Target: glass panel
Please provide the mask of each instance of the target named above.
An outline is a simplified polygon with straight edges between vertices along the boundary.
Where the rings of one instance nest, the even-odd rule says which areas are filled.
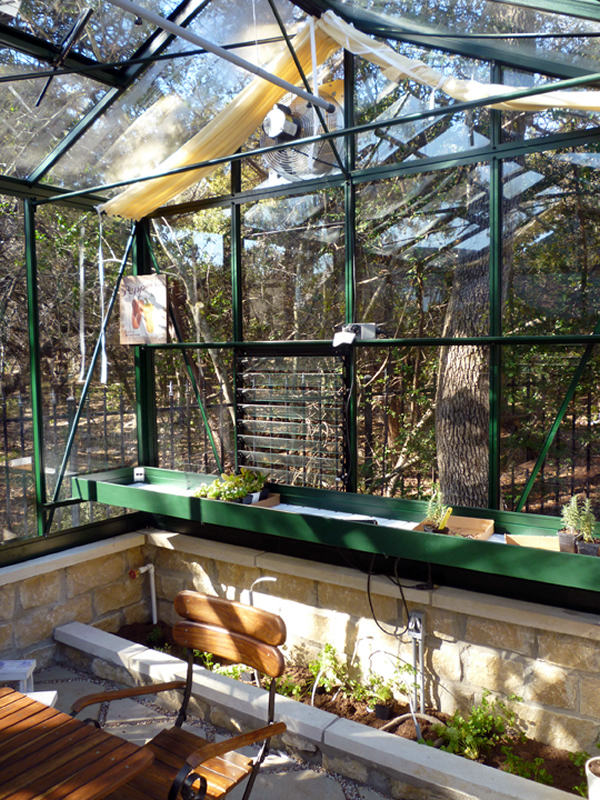
[[[471,165],[359,186],[356,209],[357,229],[356,273],[357,277],[357,321],[376,322],[384,326],[389,337],[468,336],[487,334],[489,322],[489,211],[488,200],[489,176],[486,166]]]
[[[159,464],[161,468],[208,473],[219,473],[215,455],[216,451],[224,472],[235,471],[235,433],[231,362],[231,352],[222,350],[187,352],[186,356],[191,366],[192,380],[181,351],[156,351],[155,358],[156,393]],[[209,429],[204,422],[201,405],[208,421]]]
[[[361,348],[357,351],[359,446],[359,492],[419,499],[428,497],[432,480],[436,473],[436,455],[434,407],[438,354],[434,348]]]
[[[448,95],[412,81],[404,81],[400,84],[388,80],[379,67],[361,59],[356,59],[356,124],[368,123],[381,120],[381,127],[356,136],[357,168],[363,168],[462,152],[489,145],[489,112],[486,108],[442,117],[427,117],[392,126],[384,126],[387,119],[424,114],[428,110],[454,102]],[[421,61],[443,75],[489,82],[489,67],[481,62],[436,51],[426,51],[406,44],[394,45],[404,57]]]
[[[563,150],[528,155],[504,165],[504,277],[507,289],[504,310],[504,333],[509,334],[591,333],[598,320],[597,298],[600,291],[600,276],[598,272],[598,254],[600,246],[600,228],[597,217],[597,198],[600,187],[600,155],[596,145],[574,150]]]
[[[233,338],[230,237],[230,213],[228,209],[217,208],[182,217],[152,220],[154,252],[160,271],[170,275],[170,298],[175,309],[182,340],[195,342],[210,341],[229,341]]]
[[[96,365],[85,402],[81,400],[82,383],[87,377],[101,325],[102,312],[98,262],[98,230],[96,214],[72,212],[44,206],[36,214],[41,366],[43,383],[42,392],[44,464],[48,500],[53,500],[72,422],[77,414],[80,418],[58,499],[67,499],[71,493],[69,475],[130,466],[137,463],[137,452],[133,350],[119,344],[119,325],[116,316],[110,322],[106,340],[108,383],[102,384],[100,378],[100,358]],[[104,290],[106,309],[124,253],[129,226],[121,221],[109,220],[103,226],[104,269],[106,276]],[[55,511],[52,530],[121,514],[122,510],[84,504]]]
[[[211,53],[198,54],[196,46],[179,37],[164,51],[175,58],[156,62],[124,95],[111,105],[86,133],[70,149],[49,173],[46,179],[50,184],[78,188],[129,179],[148,174],[199,131],[227,105],[256,76]],[[213,0],[188,27],[202,37],[217,44],[251,43],[247,46],[233,49],[236,54],[267,69],[271,59],[285,47],[267,0],[243,7],[228,0]],[[201,184],[199,189],[191,189],[174,202],[197,199],[205,192]],[[294,14],[291,4],[285,4],[283,16],[292,25]],[[94,164],[93,169],[81,170],[81,164]],[[258,44],[260,40],[273,38],[278,41]],[[195,55],[174,57],[186,53]]]
[[[17,177],[26,177],[63,139],[80,119],[104,95],[105,89],[87,78],[73,74],[54,78],[37,108],[36,103],[47,81],[45,78],[0,83],[0,133],[1,173]],[[46,65],[13,51],[2,49],[0,53],[0,75],[23,74],[48,69]],[[83,173],[82,164],[88,161],[79,163],[79,171]]]
[[[0,284],[2,297],[0,319],[0,415],[1,419],[0,520],[0,540],[5,541],[15,538],[35,535],[36,531],[34,482],[31,467],[33,451],[31,412],[30,375],[28,344],[26,266],[23,245],[23,218],[21,201],[0,195],[0,218],[2,222],[2,246],[0,250]]]
[[[600,111],[591,112],[589,111],[554,109],[538,112],[502,112],[502,132],[503,140],[513,142],[566,132],[591,128],[595,128],[600,120]],[[531,88],[552,83],[551,79],[544,75],[505,70],[503,82],[507,87],[522,88]],[[570,92],[575,96],[578,89],[574,89]]]
[[[135,18],[110,3],[99,0],[87,0],[84,7],[93,9],[93,13],[79,39],[73,46],[72,50],[102,62],[121,60],[131,55],[153,31],[147,23],[135,24]],[[60,46],[75,25],[83,5],[75,0],[4,0],[0,6],[0,20],[4,23]],[[166,17],[178,4],[177,0],[146,0],[144,8]]]
[[[457,40],[466,35],[507,35],[511,33],[535,33],[539,37],[530,39],[502,38],[476,38],[470,42],[466,40],[464,44],[475,49],[492,48],[509,63],[512,54],[542,63],[546,60],[560,64],[574,64],[589,72],[595,72],[600,45],[597,39],[585,35],[597,32],[596,9],[590,4],[590,20],[568,15],[568,3],[566,13],[560,14],[493,0],[476,0],[466,3],[461,0],[428,0],[422,3],[414,3],[407,0],[346,0],[345,7],[367,8],[373,19],[380,15],[386,24],[416,35],[433,37],[453,34],[456,38],[451,44],[455,49]],[[567,38],[567,34],[582,34],[573,38]],[[552,38],[541,38],[545,34],[553,34]]]
[[[301,196],[265,200],[243,207],[243,316],[245,340],[332,339],[335,327],[344,319],[344,201],[342,190],[330,190]]]
[[[503,360],[502,479],[502,498],[508,511],[515,509],[560,408],[583,355],[584,349],[574,347],[554,348],[536,344],[526,346],[504,347]],[[600,505],[600,412],[598,392],[600,381],[600,358],[596,352],[587,365],[556,436],[523,508],[527,512],[560,515],[562,505],[568,502],[571,496],[579,493],[592,498],[597,516]]]

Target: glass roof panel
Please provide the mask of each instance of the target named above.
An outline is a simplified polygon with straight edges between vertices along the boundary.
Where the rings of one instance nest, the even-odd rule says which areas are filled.
[[[68,188],[82,188],[129,179],[146,174],[195,134],[220,111],[253,79],[254,75],[210,53],[204,53],[157,62],[116,102],[95,123],[64,155],[46,177],[47,183]],[[273,56],[284,47],[277,24],[266,0],[258,1],[243,8],[232,0],[214,0],[189,28],[199,35],[222,46],[239,43],[248,44],[233,51],[243,58],[266,69]],[[193,44],[177,38],[165,53],[171,56],[194,51]],[[298,10],[287,2],[281,12],[288,30],[293,31]],[[81,163],[95,165],[93,170],[82,171]],[[274,37],[278,40],[264,44],[257,43]]]
[[[71,51],[104,62],[123,60],[135,52],[152,32],[147,23],[135,24],[134,18],[105,0],[87,0],[84,7],[91,8],[93,12],[82,35],[74,45]],[[84,6],[80,0],[10,0],[9,5],[4,0],[0,4],[0,21],[56,45],[60,45],[70,32]],[[143,0],[144,7],[162,16],[167,16],[178,6],[178,0]],[[3,5],[7,5],[8,13],[1,14]]]
[[[68,132],[104,93],[106,88],[85,77],[72,74],[53,77],[40,104],[35,106],[47,81],[47,77],[0,83],[0,172],[13,177],[26,177],[51,150],[58,146]],[[0,77],[36,72],[47,69],[47,65],[13,51],[0,48]]]
[[[597,60],[600,53],[600,40],[594,36],[599,33],[598,22],[569,15],[554,13],[511,3],[488,0],[425,0],[418,2],[409,0],[342,0],[343,5],[367,11],[404,32],[424,37],[452,37],[452,42],[448,39],[449,49],[455,49],[457,40],[468,41],[468,37],[473,37],[479,47],[492,46],[506,52],[508,61],[511,53],[540,62],[548,60],[597,72]],[[536,34],[536,38],[497,38],[513,34]],[[435,42],[439,45],[444,41],[439,39]],[[582,34],[573,39],[573,34]]]

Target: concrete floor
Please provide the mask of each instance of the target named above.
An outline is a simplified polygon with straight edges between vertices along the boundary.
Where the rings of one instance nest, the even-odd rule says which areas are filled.
[[[375,791],[347,778],[299,763],[283,753],[272,752],[264,763],[251,796],[263,800],[367,800],[392,800]],[[104,728],[121,737],[141,745],[150,739],[164,726],[173,724],[175,714],[161,707],[155,695],[149,695],[139,699],[127,699],[87,707],[77,717],[81,719],[90,718],[99,719]],[[116,687],[114,683],[90,676],[63,666],[57,665],[35,673],[35,691],[55,690],[59,693],[56,708],[69,713],[72,703],[80,697]],[[223,737],[213,725],[192,717],[183,725],[210,741],[218,741]],[[240,800],[243,793],[243,784],[227,796],[233,800]],[[248,748],[249,755],[257,751]]]

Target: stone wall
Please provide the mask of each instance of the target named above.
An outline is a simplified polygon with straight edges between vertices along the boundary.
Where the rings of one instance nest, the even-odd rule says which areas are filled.
[[[172,600],[177,592],[187,588],[249,602],[250,587],[260,578],[271,577],[277,581],[254,584],[254,604],[281,614],[289,627],[285,654],[289,661],[309,662],[329,642],[347,662],[359,660],[364,671],[368,668],[385,676],[399,663],[412,663],[412,641],[405,631],[408,610],[424,613],[426,701],[447,712],[471,707],[486,689],[505,700],[515,693],[523,699],[514,706],[530,735],[557,746],[593,752],[600,732],[600,616],[569,611],[443,587],[423,591],[405,587],[404,594],[385,576],[368,577],[358,571],[170,533],[145,531],[0,569],[0,658],[36,658],[41,668],[55,657],[54,628],[74,620],[116,633],[122,624],[150,619],[149,583],[146,575],[132,582],[127,572],[148,562],[155,563],[159,618],[173,623]]]
[[[150,533],[147,542],[155,548],[159,616],[173,622],[172,600],[177,591],[187,588],[249,602],[249,589],[258,578],[275,577],[277,581],[257,583],[253,591],[255,604],[281,614],[288,627],[287,658],[296,661],[311,661],[328,641],[348,662],[358,658],[362,666],[389,675],[396,663],[413,663],[412,641],[405,631],[407,610],[424,612],[426,692],[427,701],[449,714],[458,709],[467,710],[488,690],[506,701],[514,694],[523,699],[513,705],[529,734],[556,746],[593,752],[600,732],[600,616],[569,611],[442,587],[424,591],[406,587],[403,594],[387,577],[373,576],[370,581],[371,612],[367,576],[357,571],[174,534]]]
[[[87,623],[114,633],[124,623],[148,620],[151,613],[143,580],[132,580],[127,573],[146,562],[145,537],[139,534],[130,534],[95,544],[74,548],[66,552],[39,558],[20,564],[0,569],[0,659],[35,658],[39,669],[54,662],[56,650],[53,632],[56,627],[72,621]]]

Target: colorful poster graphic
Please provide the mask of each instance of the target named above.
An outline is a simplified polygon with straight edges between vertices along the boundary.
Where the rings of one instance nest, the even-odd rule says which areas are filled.
[[[167,277],[163,275],[145,275],[141,276],[127,276],[123,277],[120,288],[120,344],[138,345],[166,343],[168,334],[167,307]]]

